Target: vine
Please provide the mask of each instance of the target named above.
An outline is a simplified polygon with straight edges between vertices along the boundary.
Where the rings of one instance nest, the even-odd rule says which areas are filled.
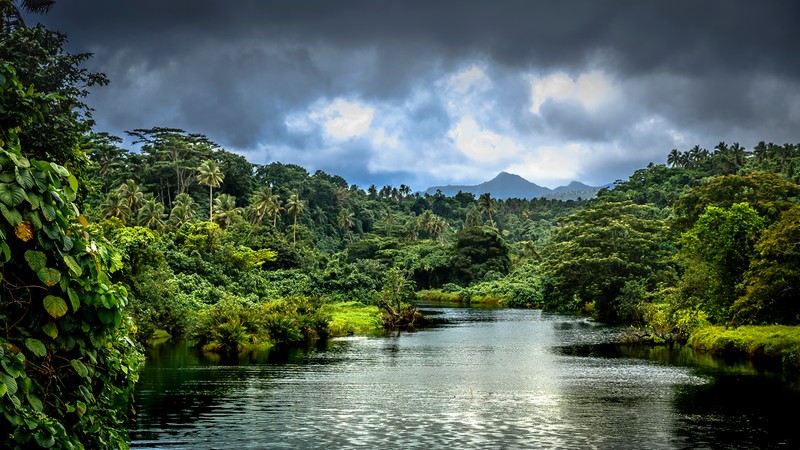
[[[132,327],[123,312],[127,299],[124,287],[111,282],[108,273],[120,267],[120,259],[114,250],[92,235],[90,225],[75,204],[78,180],[61,165],[28,157],[23,153],[18,133],[20,127],[41,119],[46,102],[55,98],[35,93],[20,84],[12,67],[0,63],[0,238],[0,448],[28,448],[33,447],[74,449],[93,448],[127,448],[126,422],[132,412],[130,406],[141,356],[128,336]]]

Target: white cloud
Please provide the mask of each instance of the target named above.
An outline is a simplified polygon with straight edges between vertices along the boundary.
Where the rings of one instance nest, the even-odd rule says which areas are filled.
[[[534,114],[540,114],[540,107],[548,100],[571,100],[580,102],[587,109],[594,110],[606,103],[616,94],[615,86],[610,82],[602,72],[592,71],[580,75],[575,81],[563,72],[555,73],[546,77],[530,79],[532,105],[530,111]]]
[[[481,128],[475,120],[469,116],[459,121],[457,125],[449,132],[449,137],[451,137],[459,150],[473,160],[488,162],[515,156],[519,153],[522,148],[514,139],[496,133],[492,131]]]
[[[334,140],[341,141],[361,136],[368,132],[374,118],[375,108],[360,102],[338,98],[332,101],[319,101],[312,105],[308,112],[290,115],[284,120],[287,127],[291,132],[306,134],[313,132],[317,127],[321,127],[325,135]]]
[[[591,153],[588,148],[581,144],[571,143],[563,146],[541,146],[533,150],[530,154],[526,155],[518,162],[507,167],[506,171],[517,174],[536,183],[548,185],[572,181],[578,179],[583,169],[583,164]]]

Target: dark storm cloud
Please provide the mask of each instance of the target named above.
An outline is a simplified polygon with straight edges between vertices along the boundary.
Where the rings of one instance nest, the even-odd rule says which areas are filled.
[[[223,145],[236,148],[258,163],[279,156],[358,180],[403,178],[405,169],[421,183],[441,184],[434,173],[424,175],[403,166],[392,171],[376,170],[377,152],[408,152],[388,161],[425,160],[426,164],[470,164],[447,134],[470,112],[484,133],[471,136],[474,142],[491,141],[491,133],[507,135],[529,150],[540,143],[555,147],[558,139],[599,149],[591,179],[618,178],[652,160],[660,163],[670,147],[738,140],[748,147],[760,140],[797,142],[800,117],[800,39],[796,38],[800,1],[526,1],[381,1],[377,0],[313,1],[118,1],[60,0],[48,15],[31,18],[70,35],[69,49],[96,53],[90,68],[107,73],[113,84],[95,91],[90,100],[99,128],[113,132],[149,126],[175,126],[206,134]],[[402,141],[404,149],[379,149],[366,136],[332,142],[321,122],[299,130],[286,125],[292,115],[312,115],[339,97],[376,107],[370,127]],[[588,110],[580,96],[546,99],[537,115],[531,113],[530,78],[563,72],[574,79],[590,71],[600,71],[613,81],[616,94],[601,110]],[[474,65],[488,75],[490,86],[478,92],[462,114],[455,111],[443,80]],[[486,163],[486,171],[498,168]]]

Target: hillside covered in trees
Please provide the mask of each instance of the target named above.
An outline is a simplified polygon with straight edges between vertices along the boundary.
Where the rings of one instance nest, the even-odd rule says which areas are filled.
[[[7,17],[0,52],[0,320],[2,447],[21,448],[30,443],[67,448],[103,448],[125,442],[124,424],[140,358],[133,341],[145,346],[156,333],[192,337],[208,351],[240,351],[251,347],[295,344],[332,334],[346,334],[388,326],[406,327],[417,324],[416,301],[447,301],[568,311],[590,315],[602,321],[635,325],[651,331],[658,339],[687,340],[698,327],[772,324],[798,325],[800,268],[800,144],[757,143],[751,150],[735,143],[668,153],[668,165],[650,164],[590,200],[498,199],[491,193],[414,194],[407,185],[361,188],[338,176],[278,162],[259,166],[225,149],[200,132],[163,127],[135,129],[127,132],[139,149],[124,148],[121,138],[93,130],[90,110],[83,102],[87,86],[107,83],[105,77],[79,68],[88,56],[63,51],[64,36],[41,27],[25,28]],[[362,312],[363,329],[336,318]]]

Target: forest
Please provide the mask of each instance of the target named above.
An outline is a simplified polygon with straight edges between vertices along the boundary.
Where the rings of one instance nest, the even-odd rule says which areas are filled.
[[[756,352],[781,351],[787,368],[798,363],[800,340],[789,341],[800,319],[797,285],[800,281],[800,144],[757,143],[752,149],[720,141],[715,147],[665,151],[667,164],[650,164],[589,200],[497,199],[490,194],[423,195],[406,186],[359,187],[336,175],[278,162],[259,166],[222,147],[199,131],[158,126],[127,131],[136,148],[126,148],[123,138],[94,130],[90,109],[84,102],[90,87],[108,83],[104,75],[81,68],[90,55],[65,52],[65,36],[40,26],[24,27],[10,2],[4,2],[4,31],[0,40],[0,363],[1,447],[7,447],[102,448],[125,445],[132,392],[142,360],[140,349],[159,337],[189,337],[207,352],[235,352],[260,347],[302,344],[321,337],[378,331],[384,326],[406,329],[425,324],[415,307],[419,303],[444,302],[567,311],[608,322],[634,326],[651,343],[674,342],[723,347],[742,337],[726,335],[731,331],[782,333],[784,341],[757,344]]]

